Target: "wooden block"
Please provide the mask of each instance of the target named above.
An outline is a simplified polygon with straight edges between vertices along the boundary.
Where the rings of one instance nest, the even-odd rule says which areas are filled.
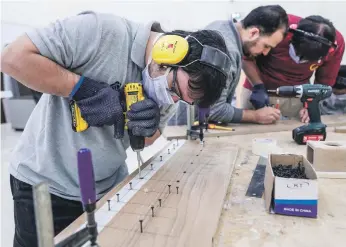
[[[338,133],[346,133],[346,126],[342,126],[338,127],[335,127],[335,132]]]
[[[307,152],[306,156],[309,161],[313,166],[317,172],[346,172],[346,141],[307,141]]]

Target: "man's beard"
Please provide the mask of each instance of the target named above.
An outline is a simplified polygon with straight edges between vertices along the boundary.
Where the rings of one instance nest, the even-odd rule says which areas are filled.
[[[254,47],[255,45],[256,47],[257,41],[257,40],[253,41],[245,41],[243,44],[243,53],[246,57],[253,58],[257,56],[259,54],[253,54],[250,52],[250,48]]]

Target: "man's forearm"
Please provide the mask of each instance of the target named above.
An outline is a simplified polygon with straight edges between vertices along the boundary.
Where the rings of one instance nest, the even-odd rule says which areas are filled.
[[[243,60],[242,63],[242,68],[245,74],[248,79],[252,84],[252,85],[259,84],[263,83],[263,82],[258,71],[257,65],[256,65],[255,61]]]
[[[255,123],[257,122],[256,111],[254,110],[243,110],[243,114],[242,117],[241,122],[246,122]]]
[[[2,54],[2,72],[14,78],[29,88],[41,92],[64,97],[68,97],[68,96],[79,79],[79,75],[71,72],[56,63],[45,57],[40,55],[38,50],[26,35],[20,37],[5,48]]]

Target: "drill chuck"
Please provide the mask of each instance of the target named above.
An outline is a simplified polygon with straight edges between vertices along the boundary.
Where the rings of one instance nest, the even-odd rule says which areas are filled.
[[[145,138],[142,136],[134,136],[131,131],[128,131],[129,133],[130,147],[131,145],[132,150],[136,152],[138,151],[142,151],[144,149],[145,145]]]
[[[285,97],[296,97],[300,95],[302,91],[301,86],[282,86],[278,88],[277,87],[276,93],[277,95]]]

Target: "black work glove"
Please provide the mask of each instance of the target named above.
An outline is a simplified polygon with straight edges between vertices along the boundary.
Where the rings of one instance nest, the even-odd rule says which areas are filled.
[[[159,126],[160,118],[160,110],[157,104],[153,100],[149,99],[144,100],[140,101],[131,105],[131,109],[127,113],[128,122],[127,125],[130,130],[131,130],[133,135],[136,136],[150,137],[154,135],[157,130]]]
[[[254,86],[253,87],[252,93],[250,97],[250,101],[254,107],[255,109],[259,109],[269,105],[269,98],[265,88],[264,84],[260,83],[262,84],[257,84]]]
[[[120,99],[120,92],[111,87],[109,84],[103,82],[99,82],[84,76],[84,80],[79,82],[79,89],[77,85],[69,97],[74,100],[80,109],[83,119],[87,122],[89,126],[101,127],[105,125],[109,126],[114,125],[114,136],[117,138],[122,138],[124,134],[124,129],[125,121],[123,112],[123,108]]]

